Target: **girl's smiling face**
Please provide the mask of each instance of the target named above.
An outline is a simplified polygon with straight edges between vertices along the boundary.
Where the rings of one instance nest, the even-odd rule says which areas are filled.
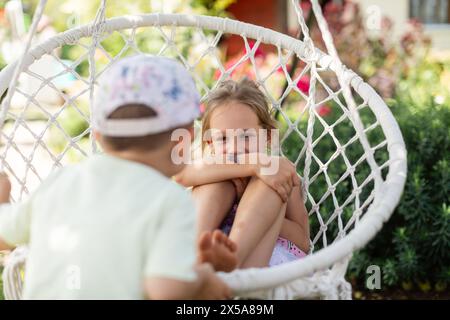
[[[226,154],[232,156],[244,153],[265,153],[269,150],[273,149],[272,142],[278,142],[277,122],[271,116],[271,111],[266,97],[255,82],[246,78],[244,78],[237,82],[233,80],[226,80],[221,83],[213,90],[209,94],[202,120],[202,148],[209,144],[211,152],[217,155]]]
[[[211,139],[213,152],[216,154],[234,154],[259,152],[258,148],[259,144],[259,130],[262,129],[257,115],[250,107],[242,103],[235,101],[231,101],[227,103],[216,107],[213,111],[210,118]]]

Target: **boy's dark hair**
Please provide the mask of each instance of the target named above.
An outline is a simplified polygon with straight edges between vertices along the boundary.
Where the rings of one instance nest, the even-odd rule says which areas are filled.
[[[164,132],[155,134],[151,134],[139,137],[119,137],[103,136],[103,142],[110,148],[115,151],[135,150],[138,151],[150,151],[161,147],[170,141],[172,129]],[[143,104],[127,104],[118,108],[108,116],[108,119],[138,119],[155,117],[157,114],[154,110]]]

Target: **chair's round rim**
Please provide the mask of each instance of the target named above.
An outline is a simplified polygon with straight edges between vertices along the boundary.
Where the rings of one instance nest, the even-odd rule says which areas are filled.
[[[383,186],[356,227],[343,238],[311,255],[299,260],[270,268],[240,270],[227,274],[221,274],[222,278],[229,279],[239,272],[240,285],[234,289],[249,291],[273,287],[310,274],[316,271],[326,269],[335,263],[344,259],[356,250],[363,247],[379,230],[384,222],[388,220],[399,200],[406,180],[406,150],[403,138],[398,125],[389,109],[379,95],[353,71],[344,67],[344,77],[349,81],[353,88],[367,103],[375,115],[386,137],[390,160],[389,171]],[[290,36],[265,28],[231,19],[218,17],[181,14],[140,14],[142,15],[125,16],[107,19],[104,26],[106,32],[137,27],[160,26],[195,27],[219,31],[230,34],[242,35],[255,39],[260,39],[262,43],[275,45],[293,51],[300,57],[305,57],[305,46],[303,42]],[[24,58],[24,69],[47,53],[65,44],[69,44],[81,38],[90,36],[92,32],[92,24],[88,24],[64,32],[54,36],[31,49]],[[4,93],[8,86],[17,61],[4,68],[0,73],[0,96]],[[336,72],[336,62],[328,55],[317,49],[319,65]],[[254,275],[258,275],[258,282],[246,281],[246,274]]]

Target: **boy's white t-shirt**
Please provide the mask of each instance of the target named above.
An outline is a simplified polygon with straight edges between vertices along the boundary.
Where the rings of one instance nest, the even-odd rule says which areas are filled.
[[[29,244],[29,254],[26,266],[24,293],[24,299],[143,299],[143,280],[147,277],[162,277],[188,281],[196,280],[193,268],[195,261],[195,214],[193,202],[185,189],[150,167],[104,154],[94,156],[82,163],[64,168],[51,175],[30,198],[20,203],[0,206],[0,238],[12,245]]]

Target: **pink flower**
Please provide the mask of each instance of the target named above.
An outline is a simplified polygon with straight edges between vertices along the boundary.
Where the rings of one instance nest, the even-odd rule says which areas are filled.
[[[292,66],[290,64],[286,64],[286,72],[289,73],[290,73]],[[284,71],[282,67],[281,66],[277,69],[277,73],[284,74]]]
[[[310,80],[309,76],[305,75],[300,78],[300,79],[297,83],[297,87],[301,92],[305,93],[305,94],[309,92],[310,84]]]
[[[237,66],[236,66],[230,74],[231,79],[232,78],[239,79],[245,76],[249,77],[251,79],[255,79],[255,75],[252,68],[249,60],[247,60],[242,62]],[[237,56],[234,58],[232,58],[226,62],[224,67],[226,71],[228,71],[234,67],[239,61],[241,57]],[[214,74],[214,79],[217,80],[221,77],[221,73],[220,69],[217,69]]]
[[[302,10],[304,14],[305,19],[309,14],[310,9],[311,11],[312,5],[309,1],[303,1],[299,0],[300,2],[300,7]]]
[[[329,2],[325,7],[325,14],[329,14],[338,13],[342,10],[342,6],[333,2]]]
[[[201,104],[200,105],[200,112],[203,114],[205,112],[206,108],[205,104],[203,103]]]
[[[384,31],[387,32],[391,31],[394,23],[393,22],[389,17],[383,16],[381,22],[381,26]]]
[[[265,57],[266,55],[266,53],[264,51],[261,47],[262,46],[258,46],[258,48],[256,48],[254,56],[257,57]],[[255,45],[256,42],[254,40],[250,40],[249,43],[249,47],[251,51]]]
[[[239,61],[239,58],[235,57],[237,58],[232,58],[226,62],[224,67],[226,71],[227,70],[229,69]],[[214,79],[217,80],[219,79],[221,75],[221,70],[217,68],[214,74]]]
[[[318,114],[322,117],[328,116],[332,111],[331,107],[327,104],[323,104],[319,106],[318,105],[317,110]]]
[[[221,75],[221,71],[220,69],[216,69],[216,71],[215,71],[213,76],[214,80],[218,80],[219,79]]]
[[[0,21],[2,21],[4,19],[5,11],[3,8],[0,8]]]

